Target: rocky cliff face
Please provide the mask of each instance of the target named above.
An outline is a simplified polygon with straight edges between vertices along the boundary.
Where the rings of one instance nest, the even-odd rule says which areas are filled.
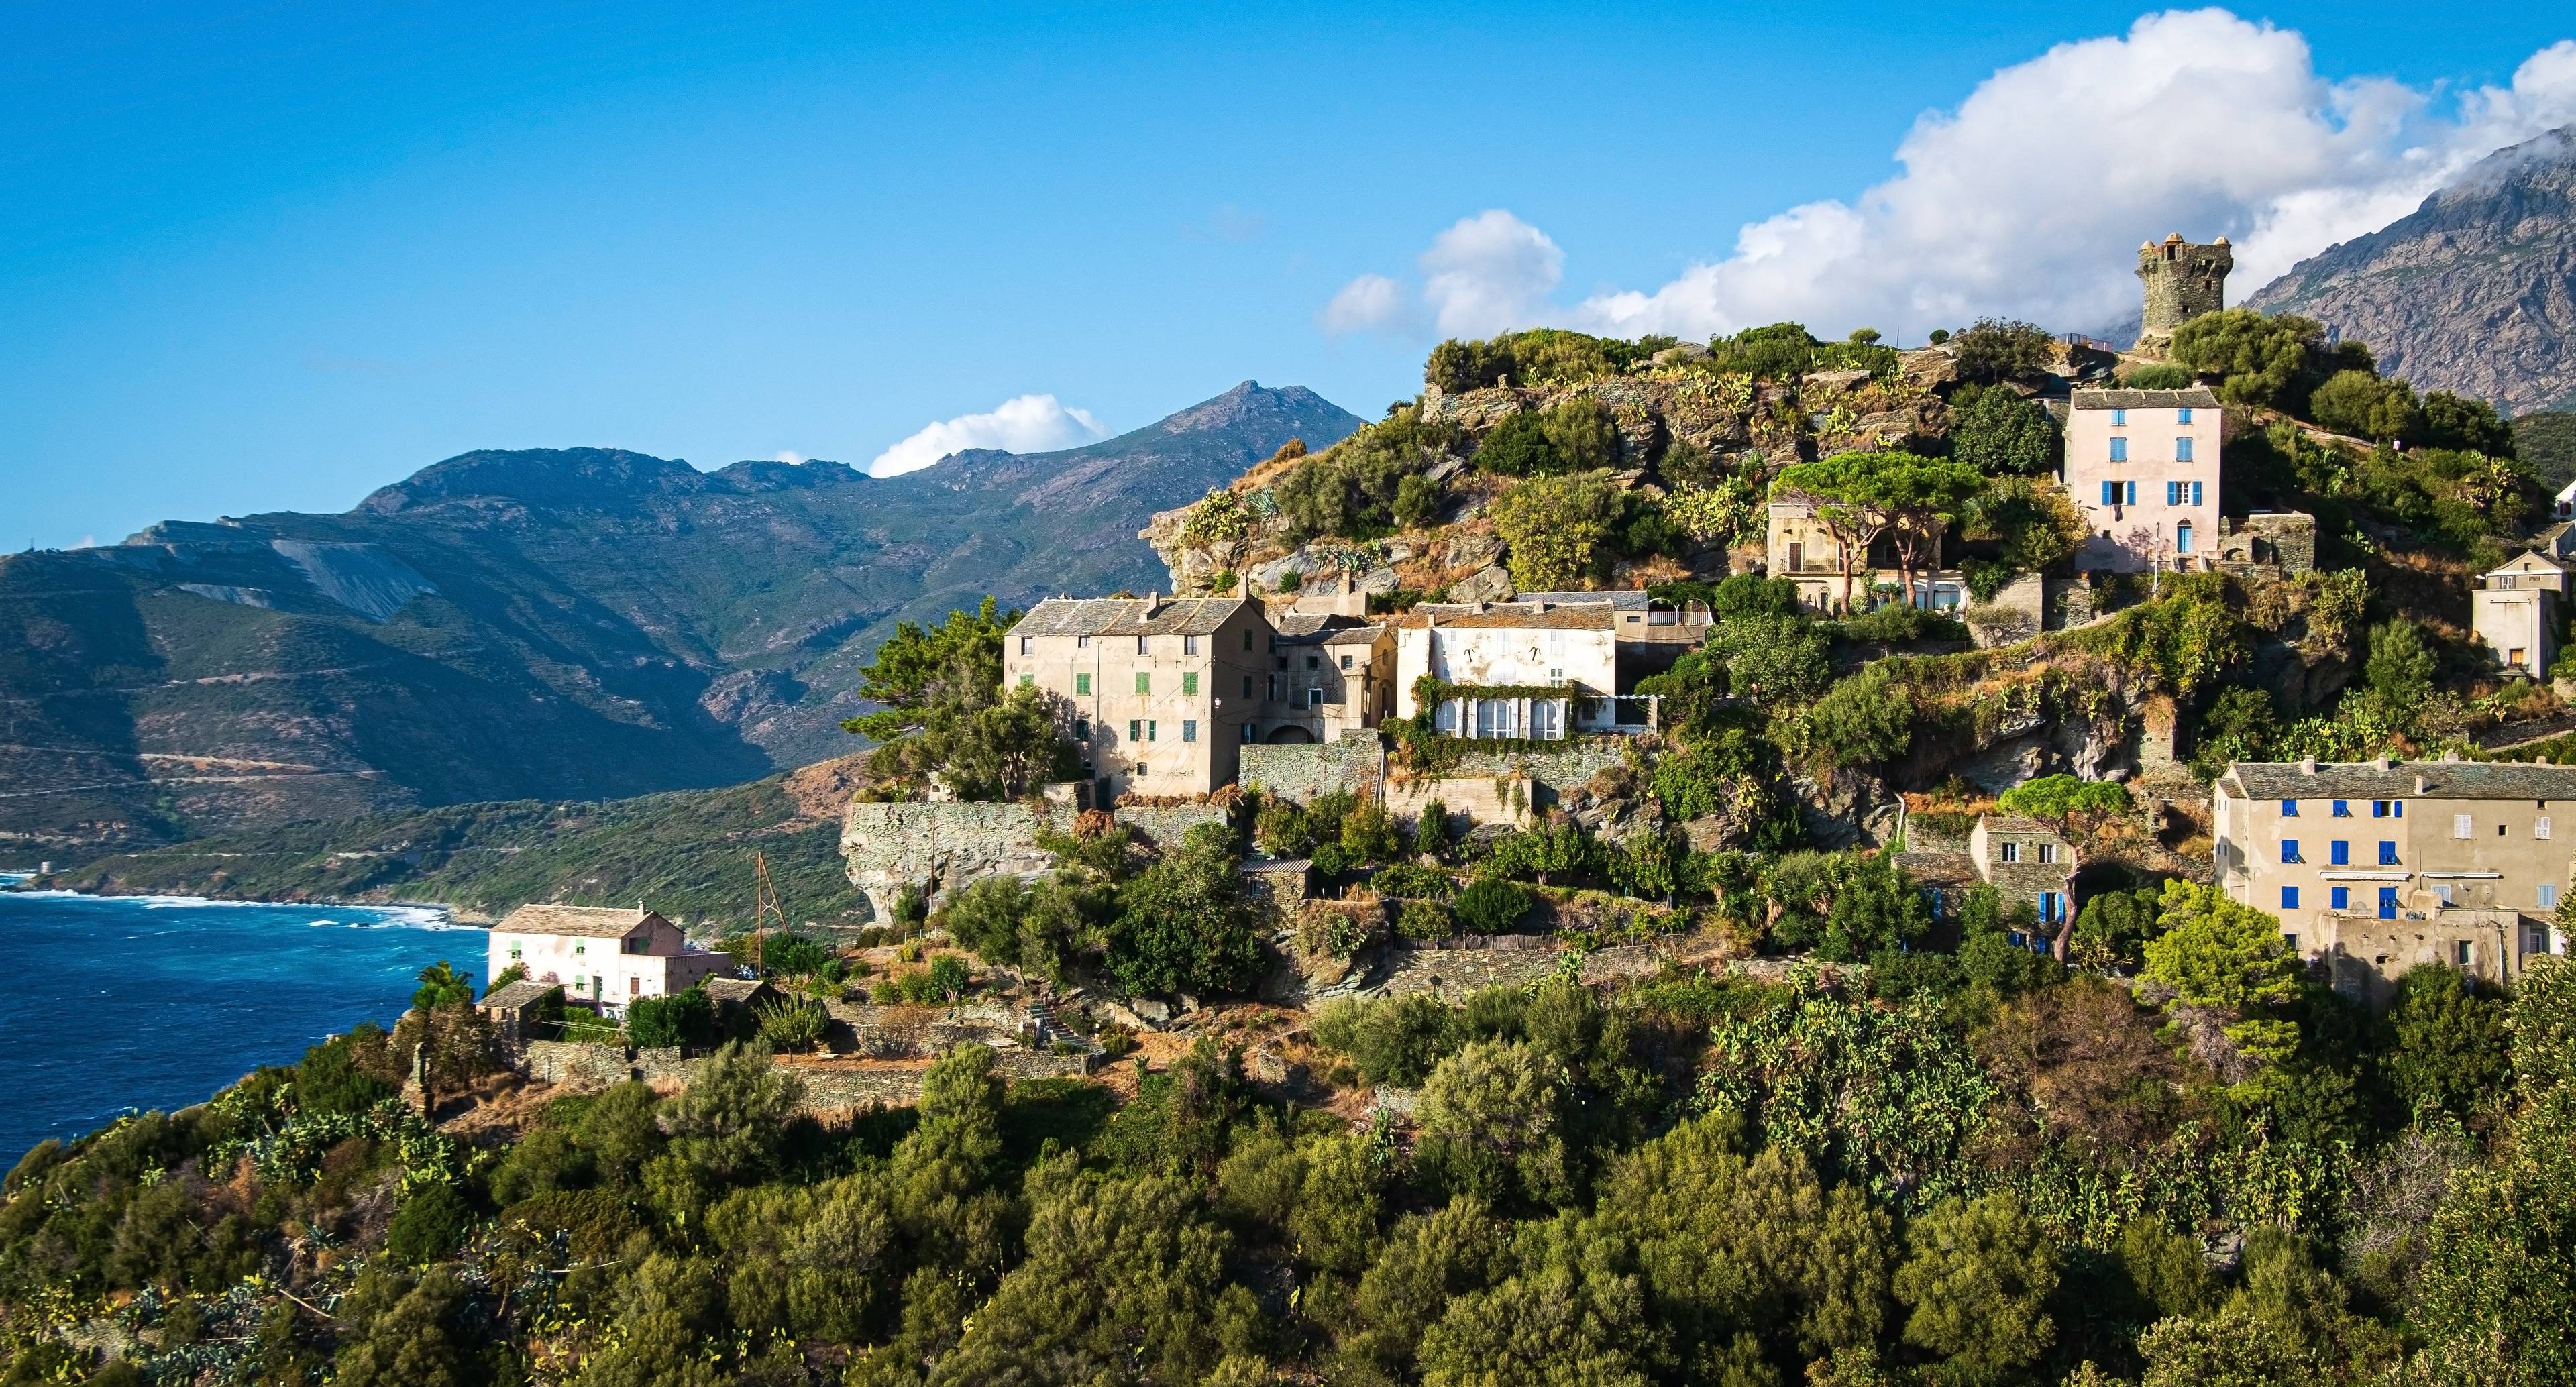
[[[2378,232],[2344,243],[2302,262],[2246,301],[2251,308],[2308,315],[2373,348],[2384,370],[2410,379],[2420,389],[2440,389],[2487,400],[2514,414],[2576,402],[2576,125],[2495,153],[2409,215]]]

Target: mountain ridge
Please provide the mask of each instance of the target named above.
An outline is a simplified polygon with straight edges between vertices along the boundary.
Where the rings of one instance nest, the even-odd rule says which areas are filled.
[[[2489,401],[2512,413],[2526,413],[2576,404],[2576,124],[2495,152],[2391,225],[2329,248],[2301,262],[2244,301],[2249,308],[2307,315],[2372,346],[2384,371],[2410,379],[2419,389],[2441,389]]]
[[[269,823],[495,800],[612,798],[741,782],[852,749],[838,722],[859,710],[857,667],[897,620],[932,620],[989,592],[1015,604],[1057,591],[1152,587],[1162,568],[1135,534],[1147,517],[1232,478],[1294,436],[1333,442],[1361,422],[1308,390],[1245,384],[1120,437],[1053,454],[959,453],[914,473],[875,479],[837,463],[746,462],[711,471],[622,449],[475,450],[429,465],[334,516],[288,512],[151,526],[120,546],[0,557],[0,854],[60,859]]]

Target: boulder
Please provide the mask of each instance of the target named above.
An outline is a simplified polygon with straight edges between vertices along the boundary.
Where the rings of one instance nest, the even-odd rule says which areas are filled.
[[[1446,564],[1451,567],[1483,567],[1497,562],[1503,554],[1504,546],[1499,537],[1489,532],[1476,532],[1452,536],[1446,546]]]
[[[1316,567],[1314,559],[1302,549],[1273,560],[1254,565],[1244,573],[1246,581],[1265,591],[1279,591],[1288,574],[1297,574],[1301,579]]]
[[[1364,594],[1393,593],[1399,586],[1399,576],[1393,567],[1379,567],[1363,574],[1356,580],[1357,592]]]
[[[1512,596],[1515,590],[1508,571],[1498,565],[1489,565],[1466,579],[1451,586],[1450,600],[1464,603],[1502,601]]]

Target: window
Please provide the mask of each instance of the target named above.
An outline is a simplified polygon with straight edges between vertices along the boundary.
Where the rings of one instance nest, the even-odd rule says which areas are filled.
[[[1087,635],[1081,635],[1076,638],[1077,649],[1085,649],[1089,648],[1089,639]]]
[[[1268,688],[1268,699],[1275,702],[1280,701],[1284,698],[1283,688],[1285,683],[1280,676],[1275,674],[1269,677]]]
[[[1307,706],[1311,708],[1321,706],[1324,701],[1324,691],[1322,687],[1318,686],[1308,689]]]
[[[2016,863],[2020,861],[2020,843],[2012,841],[2006,841],[2001,844],[2001,861],[2005,863]]]
[[[2039,862],[2046,864],[2058,863],[2060,857],[2060,846],[2055,843],[2041,843],[2039,847]]]
[[[2285,932],[2283,937],[2286,946],[2294,955],[2297,951],[2299,942],[2299,935],[2294,932]]]
[[[1142,740],[1143,721],[1136,719],[1131,719],[1128,724],[1127,738],[1131,743]]]
[[[1195,671],[1187,671],[1182,674],[1182,694],[1186,696],[1195,696],[1200,692],[1199,685],[1199,674]]]
[[[2303,862],[2298,841],[2290,839],[2283,839],[2281,845],[2281,855],[2280,859],[2283,864],[2294,864]]]
[[[1340,668],[1346,672],[1354,668],[1354,657],[1346,653],[1340,656]]]
[[[2455,813],[2452,822],[2452,831],[2455,839],[2469,839],[2473,834],[2473,815],[2466,813]]]
[[[2349,843],[2345,840],[2334,840],[2330,843],[2329,864],[2337,866],[2349,865]]]
[[[2341,886],[2330,887],[2330,908],[2339,911],[2349,909],[2349,888]]]
[[[1135,684],[1134,692],[1138,695],[1149,695],[1151,691],[1150,673],[1145,671],[1137,671],[1134,676]]]
[[[1253,631],[1247,628],[1243,632],[1243,648],[1247,651],[1254,649],[1255,636]]]
[[[2348,800],[2332,800],[2331,815],[2336,818],[2351,817]]]
[[[2168,481],[2166,505],[2179,507],[2200,505],[2201,501],[2201,483],[2196,481]]]
[[[1087,718],[1077,718],[1074,727],[1074,736],[1077,741],[1087,742],[1091,739],[1092,731]]]
[[[2453,948],[2455,965],[2464,968],[2470,967],[2472,963],[2472,944],[2468,941],[2455,941]]]
[[[1075,692],[1077,696],[1088,696],[1092,694],[1092,676],[1088,673],[1077,673],[1075,677]]]
[[[1240,727],[1240,741],[1244,744],[1254,744],[1257,739],[1257,725],[1247,722]]]
[[[2188,436],[2180,436],[2175,439],[2175,461],[2182,463],[2194,462],[2194,439]]]
[[[2299,888],[2294,885],[2285,885],[2280,888],[2280,908],[2287,910],[2299,908]]]
[[[1148,655],[1150,651],[1150,637],[1141,635],[1136,638],[1136,654],[1141,655]]]
[[[2111,424],[2115,426],[2125,426],[2125,408],[2116,408],[2111,411]]]
[[[1024,656],[1032,653],[1032,646],[1033,638],[1023,635],[1019,640],[1019,653]]]
[[[2114,436],[2109,441],[2109,461],[2119,463],[2127,461],[2127,441],[2125,437]]]
[[[2062,893],[2050,891],[2040,893],[2038,918],[2044,923],[2058,923],[2064,919],[2064,899]]]
[[[2401,865],[2397,850],[2397,846],[2393,840],[2380,840],[2379,845],[2378,864],[2385,866]]]
[[[2389,801],[2375,799],[2372,803],[2372,817],[2389,817]]]
[[[2177,409],[2176,416],[2176,423],[2186,425],[2193,422],[2193,410],[2189,407],[2182,407]]]
[[[1194,635],[1184,635],[1183,654],[1187,656],[1196,656],[1199,652],[1199,638]]]
[[[1185,743],[1195,743],[1198,739],[1198,721],[1194,719],[1185,719],[1182,725],[1182,736],[1181,740]]]
[[[1140,762],[1135,765],[1134,774],[1140,778],[1148,776],[1150,772],[1148,763]]]
[[[2298,801],[2294,799],[2285,799],[2280,802],[2281,806],[2280,810],[2282,817],[2295,817],[2299,815]]]
[[[1027,673],[1021,673],[1018,677],[1019,686],[1026,687],[1032,686],[1034,682],[1034,678],[1033,674]]]
[[[2552,818],[2547,815],[2536,816],[2534,821],[2533,834],[2536,841],[2549,841],[2552,836]]]
[[[2536,900],[2539,909],[2546,911],[2554,910],[2557,904],[2558,894],[2557,884],[2553,882],[2538,883]]]
[[[1311,653],[1306,657],[1305,669],[1312,671],[1321,668],[1321,660],[1319,656]]]

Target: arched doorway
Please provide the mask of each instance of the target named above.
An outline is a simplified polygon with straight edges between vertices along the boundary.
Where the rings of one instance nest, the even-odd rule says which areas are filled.
[[[1271,745],[1283,745],[1310,744],[1315,741],[1314,736],[1302,726],[1287,725],[1275,729],[1265,740]]]

